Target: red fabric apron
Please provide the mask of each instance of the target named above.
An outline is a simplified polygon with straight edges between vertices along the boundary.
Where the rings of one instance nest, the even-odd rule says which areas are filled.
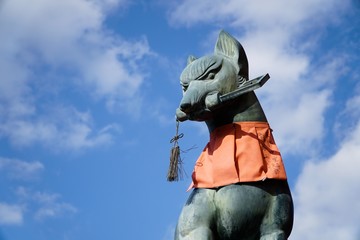
[[[218,187],[240,182],[252,182],[267,179],[265,178],[276,179],[287,179],[283,161],[272,135],[272,130],[267,122],[235,122],[215,129],[210,135],[210,140],[196,162],[192,176],[193,182],[189,188],[211,188]]]

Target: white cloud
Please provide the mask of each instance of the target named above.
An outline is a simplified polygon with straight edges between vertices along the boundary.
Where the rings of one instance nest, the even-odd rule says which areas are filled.
[[[345,114],[355,119],[359,119],[360,117],[360,108],[359,110],[360,102],[360,95],[357,95],[349,99],[346,103],[345,108],[342,114]]]
[[[72,214],[77,212],[77,209],[71,205],[66,203],[52,203],[54,204],[44,206],[37,210],[37,211],[34,216],[36,220],[43,220],[47,218],[56,217],[58,217],[67,214]]]
[[[341,15],[343,10],[350,5],[348,0],[344,2],[319,0],[293,1],[278,0],[269,2],[259,1],[239,1],[235,0],[207,2],[209,1],[184,1],[180,4],[175,6],[169,17],[172,24],[189,26],[200,23],[213,23],[217,26],[227,25],[236,30],[230,32],[243,44],[248,57],[250,68],[250,77],[256,77],[265,73],[270,73],[271,79],[263,88],[257,91],[270,123],[275,131],[276,139],[283,153],[302,154],[309,154],[308,147],[319,142],[323,138],[324,120],[324,114],[330,105],[335,81],[341,76],[345,60],[335,54],[329,54],[323,64],[318,63],[315,68],[311,53],[318,47],[316,40],[321,33],[323,26],[337,20],[336,16]],[[335,16],[331,21],[328,16]]]
[[[110,124],[105,126],[98,130],[95,129],[91,115],[87,112],[80,112],[73,108],[70,107],[54,106],[53,110],[47,110],[47,116],[35,117],[34,119],[30,118],[19,118],[13,119],[4,123],[0,127],[0,132],[8,137],[11,142],[16,146],[29,146],[36,143],[40,143],[46,146],[55,147],[54,150],[59,149],[67,149],[74,150],[102,145],[111,143],[114,134],[119,132],[120,128],[117,124]]]
[[[319,17],[324,17],[328,12],[330,8],[333,11],[341,9],[349,3],[345,1],[340,3],[337,1],[315,0],[294,1],[278,0],[269,2],[265,2],[260,0],[249,1],[241,0],[228,0],[224,1],[220,0],[210,1],[202,0],[194,2],[189,0],[181,2],[183,4],[177,4],[170,15],[170,21],[174,24],[183,24],[189,26],[195,23],[208,22],[226,22],[235,25],[242,25],[243,28],[287,28],[293,31],[298,31],[292,27],[304,21],[308,21],[310,16],[314,20]],[[205,12],[207,14],[199,14]]]
[[[104,21],[107,13],[115,8],[126,6],[127,1],[115,0],[100,1],[94,0],[84,0],[74,1],[70,0],[58,1],[34,0],[31,5],[19,0],[7,1],[2,2],[0,10],[0,33],[2,40],[0,47],[0,73],[1,77],[0,86],[0,137],[9,138],[13,144],[22,146],[34,143],[56,143],[60,139],[63,146],[75,149],[94,146],[110,142],[112,133],[108,132],[99,133],[93,125],[79,117],[82,112],[77,110],[75,106],[61,106],[62,110],[75,113],[75,116],[70,115],[63,119],[55,119],[57,115],[51,117],[49,109],[58,107],[57,101],[66,94],[66,88],[76,88],[85,93],[94,100],[106,101],[107,105],[123,103],[136,96],[145,76],[138,62],[151,53],[146,38],[142,38],[136,41],[127,41],[115,35],[109,30],[104,27]],[[44,102],[44,96],[51,97],[50,101]],[[108,127],[102,125],[101,129]]]
[[[30,179],[36,177],[40,171],[41,172],[44,168],[44,167],[42,163],[38,161],[28,162],[20,160],[7,158],[0,157],[0,172],[2,171],[6,174],[10,176],[11,178],[20,179]]]
[[[18,225],[22,224],[23,220],[23,209],[21,206],[13,204],[9,204],[0,202],[0,225]]]
[[[62,202],[58,199],[60,199],[60,195],[56,194],[52,194],[40,192],[35,192],[33,196],[33,199],[38,202],[40,206],[36,211],[34,215],[35,219],[39,220],[43,220],[47,218],[53,217],[57,217],[70,214],[73,214],[77,212],[77,208],[76,208],[72,205],[68,203]]]
[[[5,192],[8,191],[6,195],[7,202],[0,201],[0,225],[21,225],[29,215],[36,220],[44,220],[51,218],[67,217],[77,213],[78,209],[71,204],[62,200],[62,196],[57,193],[51,193],[44,191],[33,190],[30,188],[23,186],[15,186],[13,181],[10,181],[8,189],[4,189]],[[0,156],[0,174],[7,174],[12,178],[26,180],[35,176],[44,168],[42,164],[38,162],[33,162],[29,163],[21,160],[2,158]]]
[[[39,220],[44,220],[48,218],[60,217],[74,214],[78,211],[76,207],[69,203],[65,202],[61,200],[61,195],[55,193],[51,193],[36,191],[23,187],[17,187],[16,193],[20,200],[27,204],[30,211],[33,215],[34,219]]]
[[[327,159],[317,162],[308,161],[297,182],[294,193],[295,205],[295,217],[294,230],[291,239],[337,239],[352,240],[359,239],[360,233],[360,228],[358,223],[360,220],[360,204],[358,200],[360,196],[358,191],[360,182],[357,169],[360,167],[360,121],[355,128],[351,131],[337,152],[332,156]]]
[[[324,125],[324,113],[329,104],[329,91],[322,91],[317,93],[313,92],[305,93],[300,96],[297,103],[289,104],[275,102],[271,102],[276,106],[271,106],[266,109],[270,111],[268,115],[271,120],[272,126],[274,130],[274,134],[276,137],[276,142],[281,146],[281,150],[286,153],[290,153],[294,154],[299,152],[308,155],[317,151],[314,147],[315,142],[319,141],[325,136]],[[302,152],[306,149],[306,153]]]

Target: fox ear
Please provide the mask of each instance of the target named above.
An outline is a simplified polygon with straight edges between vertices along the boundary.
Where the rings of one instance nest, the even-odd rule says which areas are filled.
[[[187,64],[188,65],[197,59],[195,56],[191,55],[189,57],[188,55]]]
[[[238,71],[238,74],[243,77],[247,79],[248,79],[248,63],[246,54],[241,44],[233,37],[229,34],[223,30],[222,30],[219,35],[218,39],[215,46],[215,50],[214,51],[215,55],[222,55],[230,59],[235,65]]]

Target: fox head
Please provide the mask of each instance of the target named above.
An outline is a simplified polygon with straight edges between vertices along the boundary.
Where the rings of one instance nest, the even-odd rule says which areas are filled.
[[[215,46],[214,54],[198,58],[191,56],[188,58],[188,62],[180,77],[180,82],[183,92],[183,96],[176,114],[192,116],[190,120],[196,120],[201,121],[206,120],[205,115],[197,114],[208,109],[207,103],[207,99],[214,94],[225,94],[235,90],[243,83],[248,80],[248,61],[244,49],[238,41],[230,35],[224,31],[221,31]]]

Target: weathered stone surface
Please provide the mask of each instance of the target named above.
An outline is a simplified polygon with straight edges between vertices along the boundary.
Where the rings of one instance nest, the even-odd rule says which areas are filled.
[[[246,182],[241,182],[215,188],[194,188],[181,213],[176,230],[175,239],[184,239],[201,240],[216,239],[220,240],[231,239],[287,239],[291,232],[293,221],[293,204],[290,191],[286,180],[268,179],[262,181]],[[223,30],[219,36],[213,55],[196,58],[192,56],[188,58],[188,64],[181,75],[180,79],[184,94],[176,113],[177,118],[181,121],[188,120],[205,121],[210,132],[219,127],[235,122],[267,122],[264,112],[252,88],[226,102],[221,102],[221,96],[237,90],[249,82],[248,71],[248,61],[244,50],[239,42]]]

